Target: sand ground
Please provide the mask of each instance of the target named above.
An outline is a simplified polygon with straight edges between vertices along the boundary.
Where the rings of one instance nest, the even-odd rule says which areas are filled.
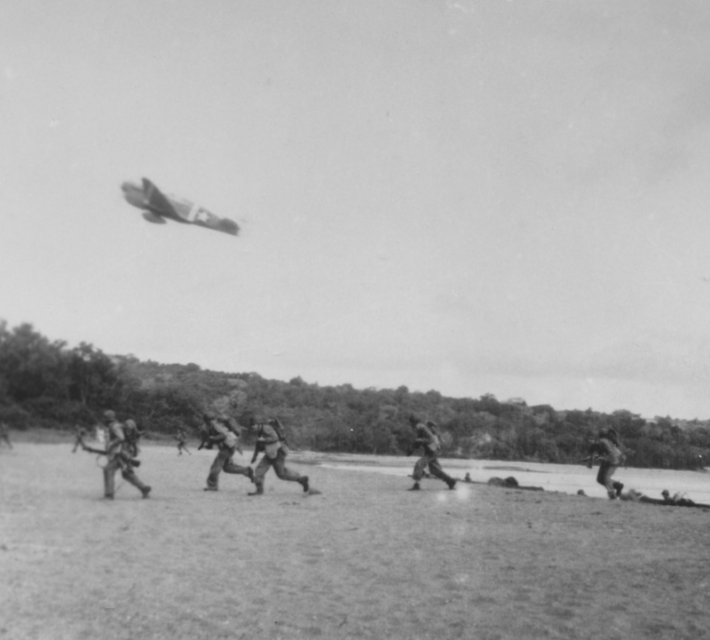
[[[710,511],[616,502],[550,492],[529,492],[466,484],[451,492],[436,480],[425,480],[422,492],[408,492],[409,478],[319,467],[318,456],[293,453],[292,468],[308,475],[320,495],[305,495],[298,484],[281,482],[270,471],[264,497],[247,497],[252,485],[242,476],[223,476],[219,493],[202,492],[212,452],[178,456],[173,446],[145,446],[139,476],[155,488],[148,501],[122,480],[114,502],[102,500],[101,471],[93,454],[73,453],[68,442],[53,444],[16,443],[14,450],[0,449],[0,639],[45,640],[277,638],[509,639],[710,639]]]

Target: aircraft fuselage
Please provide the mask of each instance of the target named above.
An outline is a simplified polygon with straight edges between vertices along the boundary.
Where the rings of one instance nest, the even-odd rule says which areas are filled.
[[[130,204],[144,211],[143,216],[147,221],[160,224],[165,222],[165,218],[184,224],[193,224],[237,236],[239,232],[239,226],[233,221],[227,218],[222,218],[188,200],[162,193],[154,184],[144,177],[141,184],[125,181],[121,186],[125,200]]]

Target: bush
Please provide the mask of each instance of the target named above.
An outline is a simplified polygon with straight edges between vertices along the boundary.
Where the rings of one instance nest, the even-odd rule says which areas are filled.
[[[0,406],[0,421],[5,422],[7,425],[19,430],[24,430],[29,426],[30,414],[19,406],[17,405],[11,405],[9,406]]]

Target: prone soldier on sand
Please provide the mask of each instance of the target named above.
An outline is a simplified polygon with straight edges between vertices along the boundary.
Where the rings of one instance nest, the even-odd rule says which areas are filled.
[[[257,434],[252,464],[263,450],[263,455],[256,468],[254,476],[254,482],[257,490],[247,495],[254,496],[264,494],[264,477],[272,465],[278,478],[285,481],[298,482],[302,486],[305,493],[309,493],[309,478],[289,469],[285,465],[288,449],[283,427],[278,419],[271,419],[265,422],[255,423]]]
[[[185,431],[182,427],[178,427],[176,435],[173,435],[173,438],[177,440],[178,455],[182,455],[184,449],[190,456],[191,454],[186,445],[187,439],[187,435]]]
[[[672,497],[667,489],[664,489],[661,494],[665,503],[674,505],[683,506],[695,506],[695,502],[688,498],[684,498],[682,494],[676,493]]]
[[[218,480],[221,472],[244,475],[254,482],[254,473],[251,467],[243,467],[233,462],[232,458],[236,452],[243,453],[239,443],[239,439],[241,435],[241,430],[233,419],[229,418],[217,419],[214,414],[208,412],[203,415],[206,427],[206,436],[203,436],[203,443],[209,442],[207,448],[211,448],[211,445],[217,444],[219,451],[211,466],[207,479],[207,485],[204,491],[218,491]]]
[[[450,490],[454,489],[457,481],[444,472],[438,460],[438,455],[441,449],[441,440],[436,424],[430,421],[426,423],[415,416],[409,416],[410,423],[416,431],[416,438],[412,448],[407,455],[411,455],[417,448],[421,447],[425,450],[423,456],[416,462],[412,476],[415,484],[409,489],[413,491],[420,490],[420,482],[427,467],[432,475],[439,478],[445,482]]]
[[[11,449],[13,448],[12,444],[9,438],[9,428],[4,422],[0,421],[0,441],[4,441],[9,447]]]
[[[617,432],[612,428],[600,430],[598,440],[592,444],[589,450],[589,456],[587,459],[587,467],[591,469],[597,457],[601,462],[600,467],[596,480],[600,484],[606,488],[609,499],[615,499],[621,496],[624,485],[620,482],[613,481],[612,477],[616,470],[624,462],[625,457],[620,448],[620,444]]]
[[[90,448],[81,441],[82,450],[107,456],[107,464],[103,467],[104,483],[104,498],[113,500],[115,493],[115,473],[120,469],[122,478],[137,488],[141,493],[143,498],[148,498],[152,488],[142,483],[132,468],[139,466],[141,462],[136,459],[139,453],[138,440],[142,434],[138,429],[136,423],[130,419],[123,425],[116,420],[115,412],[107,409],[102,416],[108,432],[108,448],[104,450]]]

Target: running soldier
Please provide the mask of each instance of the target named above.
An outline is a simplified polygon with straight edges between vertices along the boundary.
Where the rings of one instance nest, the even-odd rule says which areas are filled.
[[[9,438],[9,429],[5,423],[0,421],[0,441],[4,441],[9,447],[11,449],[13,448],[12,444]]]
[[[219,451],[211,466],[207,479],[207,485],[204,491],[218,491],[219,476],[221,472],[244,475],[254,482],[254,473],[251,467],[243,467],[233,462],[232,458],[236,452],[243,453],[239,443],[239,438],[241,434],[241,430],[233,419],[216,419],[213,413],[205,413],[203,417],[206,424],[206,437],[210,443],[217,444]]]
[[[454,489],[457,481],[444,472],[438,460],[438,455],[441,449],[441,440],[436,424],[430,421],[425,423],[414,416],[409,416],[410,423],[416,431],[416,438],[413,446],[408,455],[412,454],[417,448],[423,447],[425,453],[415,464],[412,476],[415,484],[408,490],[415,491],[420,490],[420,481],[424,475],[427,467],[432,475],[439,478],[445,482],[450,490]]]
[[[255,449],[252,461],[254,463],[260,451],[264,453],[255,470],[254,482],[257,490],[247,495],[253,496],[264,495],[264,477],[272,465],[278,478],[285,481],[297,482],[301,485],[305,493],[309,493],[309,476],[303,476],[289,469],[285,465],[288,449],[283,428],[278,419],[271,419],[265,422],[256,424],[257,434]]]
[[[76,426],[75,429],[75,441],[72,453],[76,453],[77,450],[82,446],[84,438],[87,436],[87,431],[84,427]]]
[[[82,448],[87,451],[107,455],[107,464],[103,467],[104,483],[104,498],[109,499],[114,499],[115,491],[115,474],[119,469],[123,478],[138,489],[141,493],[143,498],[148,498],[152,488],[142,483],[134,472],[133,467],[138,467],[140,463],[136,458],[139,452],[138,441],[140,434],[134,421],[127,419],[125,427],[118,422],[114,411],[108,410],[103,413],[104,422],[107,426],[108,436],[108,448],[104,451],[91,449],[82,443]]]
[[[173,438],[177,440],[178,454],[182,456],[183,450],[190,455],[191,454],[186,445],[187,439],[187,435],[185,431],[182,427],[178,427],[176,435],[173,435]]]
[[[606,488],[609,499],[613,500],[621,496],[624,485],[620,482],[612,481],[612,477],[616,470],[624,462],[625,457],[620,448],[619,439],[617,433],[613,428],[600,430],[597,442],[593,443],[589,450],[589,455],[587,467],[591,469],[597,457],[601,462],[600,467],[596,480],[600,484]]]

